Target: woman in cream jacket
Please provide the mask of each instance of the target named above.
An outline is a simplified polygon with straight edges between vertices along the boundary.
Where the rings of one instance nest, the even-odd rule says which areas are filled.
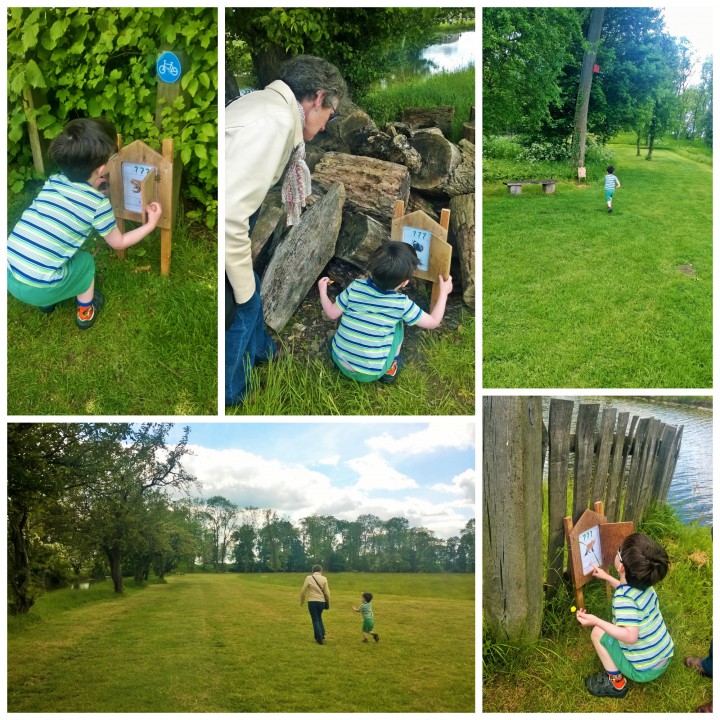
[[[319,644],[324,644],[325,630],[322,618],[322,613],[329,601],[329,594],[328,581],[322,574],[323,569],[321,565],[314,565],[312,568],[312,574],[306,577],[300,596],[300,604],[303,605],[307,595],[308,607],[312,622],[315,640]]]

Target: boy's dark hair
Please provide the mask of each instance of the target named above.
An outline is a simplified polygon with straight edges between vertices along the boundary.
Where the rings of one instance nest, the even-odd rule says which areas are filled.
[[[390,241],[382,244],[370,257],[367,266],[367,270],[374,285],[378,288],[385,291],[392,290],[403,282],[412,278],[413,274],[419,263],[415,249],[407,243],[395,241]]]
[[[661,581],[667,573],[669,565],[669,558],[666,552],[657,542],[646,535],[639,533],[634,533],[626,538],[620,547],[620,556],[625,569],[625,575],[627,583],[635,588],[643,590]]]
[[[362,595],[363,599],[367,602],[371,602],[373,598],[373,597],[372,593],[366,592],[365,591]]]
[[[298,55],[283,64],[280,70],[279,79],[289,86],[298,101],[314,99],[318,91],[326,93],[323,102],[323,107],[332,107],[335,99],[340,100],[346,93],[346,84],[337,68],[327,61],[318,57],[307,55]]]
[[[609,174],[613,174],[615,169],[614,166],[611,165],[607,167],[607,173]]]
[[[117,134],[111,123],[103,118],[82,118],[73,120],[66,125],[61,134],[52,141],[49,148],[49,155],[70,181],[77,182],[86,182],[94,170],[106,163],[117,147]]]

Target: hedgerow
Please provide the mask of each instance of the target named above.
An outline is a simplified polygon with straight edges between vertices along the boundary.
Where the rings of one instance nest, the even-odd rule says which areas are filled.
[[[8,9],[8,184],[11,192],[21,192],[27,181],[40,179],[34,169],[22,93],[27,87],[44,93],[45,103],[31,111],[40,132],[48,142],[59,134],[68,121],[77,117],[107,117],[127,143],[140,139],[159,151],[163,137],[172,137],[183,166],[183,191],[202,208],[188,211],[188,218],[204,217],[207,227],[214,227],[217,219],[217,181],[218,159],[217,134],[217,10],[213,8],[105,8],[14,8]],[[184,50],[189,64],[180,81],[182,91],[171,107],[164,108],[162,133],[155,124],[157,78],[154,64],[161,49]]]

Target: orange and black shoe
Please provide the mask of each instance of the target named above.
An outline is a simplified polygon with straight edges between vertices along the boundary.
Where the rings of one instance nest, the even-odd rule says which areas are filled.
[[[399,355],[394,359],[392,364],[388,370],[384,375],[379,378],[379,381],[385,384],[392,384],[395,380],[402,366],[401,356]]]
[[[94,293],[92,304],[88,306],[78,306],[78,310],[76,318],[76,323],[79,329],[84,330],[89,329],[94,323],[100,311],[104,304],[104,297],[99,290],[95,290]]]
[[[627,681],[623,676],[620,687],[611,680],[607,672],[604,672],[597,675],[585,679],[585,684],[588,691],[593,695],[597,697],[605,697],[622,698],[628,693],[628,685]]]

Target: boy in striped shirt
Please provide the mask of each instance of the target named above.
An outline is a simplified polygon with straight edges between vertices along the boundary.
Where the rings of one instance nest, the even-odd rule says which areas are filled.
[[[610,583],[615,589],[612,602],[613,622],[609,623],[588,613],[582,608],[578,610],[576,616],[581,625],[592,628],[591,639],[605,672],[584,680],[588,691],[598,697],[624,697],[628,690],[626,677],[638,682],[650,682],[664,673],[674,652],[674,645],[660,612],[658,598],[652,586],[664,578],[670,565],[668,555],[659,544],[644,534],[634,533],[626,538],[616,553],[614,564],[619,576],[619,581],[597,566],[593,566],[593,576]]]
[[[612,200],[615,191],[615,187],[620,188],[621,186],[619,179],[614,174],[615,167],[611,165],[607,167],[607,172],[604,183],[605,197],[608,208],[608,213],[612,213]]]
[[[373,597],[372,593],[364,592],[362,596],[363,601],[359,607],[352,606],[353,611],[361,613],[363,618],[362,632],[364,637],[363,640],[364,643],[369,643],[369,638],[371,635],[375,642],[379,642],[379,635],[374,630],[374,614],[372,608],[372,601]]]
[[[318,285],[323,312],[331,320],[341,320],[332,342],[332,359],[344,376],[362,382],[379,381],[389,383],[394,382],[400,367],[400,352],[404,335],[403,323],[427,329],[436,329],[442,320],[445,310],[447,298],[453,288],[452,279],[439,277],[439,296],[430,314],[426,313],[401,291],[409,282],[419,262],[414,248],[404,242],[390,241],[382,244],[373,254],[368,263],[368,277],[354,280],[332,303],[327,294],[329,277],[320,278]]]
[[[139,242],[156,227],[163,211],[158,202],[149,203],[147,210],[148,223],[123,234],[118,229],[110,202],[99,189],[105,182],[106,165],[116,148],[117,136],[112,125],[104,119],[81,118],[71,121],[51,144],[48,153],[61,172],[49,178],[31,205],[25,211],[8,238],[7,251],[7,276],[8,290],[14,297],[47,313],[52,312],[58,302],[74,296],[77,300],[76,325],[83,330],[93,326],[105,297],[94,287],[95,265],[93,255],[80,249],[94,229],[114,250],[125,249]]]

